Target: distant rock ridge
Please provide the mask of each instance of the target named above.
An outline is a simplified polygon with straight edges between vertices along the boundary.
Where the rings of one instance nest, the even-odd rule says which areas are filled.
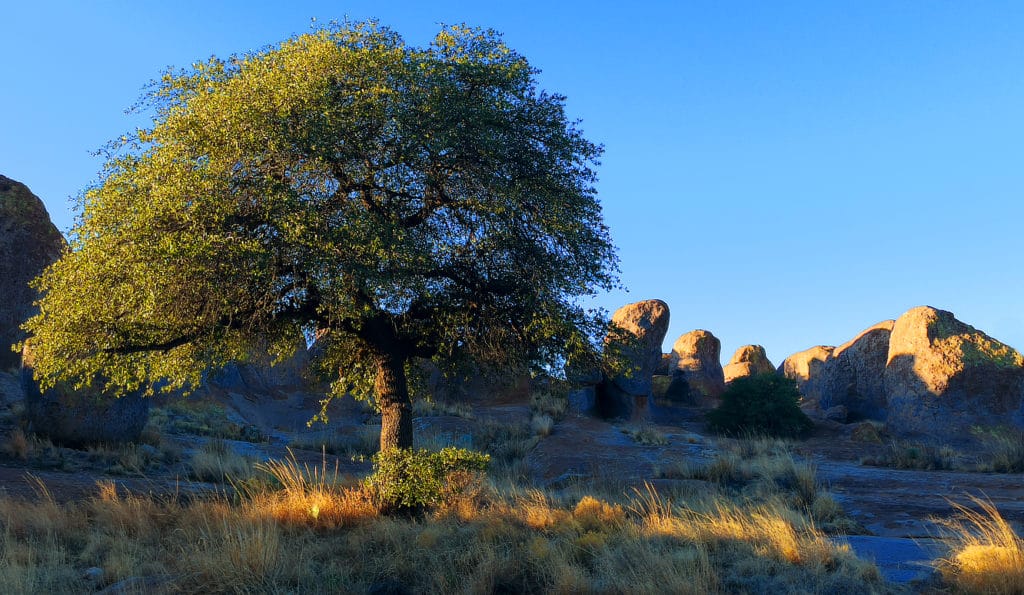
[[[35,313],[33,303],[38,293],[29,286],[29,282],[60,257],[66,245],[64,238],[52,222],[42,201],[23,184],[0,174],[0,371],[18,369],[21,356],[13,351],[10,346],[25,339],[25,334],[19,326]]]
[[[822,415],[828,411],[845,410],[851,419],[872,419],[886,422],[888,429],[898,435],[929,435],[945,437],[969,434],[975,427],[1015,426],[1024,428],[1024,356],[1012,348],[959,320],[950,312],[926,306],[910,309],[895,320],[884,321],[866,329],[850,341],[836,348],[820,346],[790,356],[779,367],[778,372],[797,381],[805,407]]]

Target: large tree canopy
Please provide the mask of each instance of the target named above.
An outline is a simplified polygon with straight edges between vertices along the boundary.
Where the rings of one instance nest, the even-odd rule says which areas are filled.
[[[372,22],[338,25],[289,39],[278,46],[225,60],[213,58],[155,81],[144,103],[153,113],[153,125],[123,138],[112,151],[98,184],[84,192],[70,252],[39,279],[41,313],[28,322],[39,380],[104,378],[112,388],[125,392],[165,380],[168,391],[198,385],[204,370],[246,357],[253,345],[269,340],[290,349],[301,334],[330,333],[323,358],[339,375],[338,388],[373,395],[383,412],[382,448],[411,447],[412,434],[406,368],[413,357],[451,358],[466,354],[483,361],[553,363],[570,352],[588,349],[601,326],[600,316],[581,307],[577,298],[615,285],[616,257],[595,196],[593,167],[601,151],[565,116],[564,97],[536,90],[535,70],[493,32],[457,27],[443,28],[428,47],[410,47],[395,33]]]

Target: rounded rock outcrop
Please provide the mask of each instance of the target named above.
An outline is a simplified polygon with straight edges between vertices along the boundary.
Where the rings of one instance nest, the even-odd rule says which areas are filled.
[[[118,444],[138,441],[148,420],[151,401],[139,391],[119,397],[109,394],[97,380],[89,388],[77,389],[62,381],[52,388],[42,391],[34,376],[31,347],[27,344],[22,356],[21,383],[25,398],[25,416],[32,431],[50,438],[57,443],[78,447],[100,444]]]
[[[819,382],[821,391],[820,406],[823,411],[839,406],[844,407],[852,419],[883,419],[886,415],[887,400],[883,378],[888,359],[890,338],[894,324],[893,319],[879,323],[861,332],[853,339],[834,349],[822,369]]]
[[[741,347],[735,352],[727,365],[723,367],[724,380],[726,384],[737,378],[767,373],[775,373],[776,369],[767,356],[764,347],[760,345],[746,345]]]
[[[681,335],[674,343],[672,353],[675,364],[672,370],[672,380],[666,395],[672,398],[689,400],[702,405],[715,405],[725,389],[724,372],[720,362],[721,350],[721,341],[707,330],[698,329]]]
[[[784,360],[777,369],[778,373],[795,381],[802,398],[801,406],[817,407],[821,401],[822,395],[820,383],[825,364],[832,356],[835,347],[819,345],[791,355]]]
[[[29,286],[29,282],[60,257],[66,245],[64,238],[51,221],[42,201],[23,184],[0,174],[0,371],[9,370],[17,372],[20,356],[11,349],[12,345],[25,339],[25,334],[19,326],[35,313],[34,300],[38,297],[36,290]]]
[[[612,316],[612,328],[605,340],[606,357],[617,360],[622,369],[602,381],[597,390],[597,411],[607,417],[635,418],[644,405],[636,399],[645,399],[652,394],[654,372],[661,359],[661,346],[669,326],[670,314],[668,305],[662,300],[652,299],[626,305],[618,309]]]
[[[1024,428],[1024,356],[1011,347],[960,321],[950,312],[923,306],[909,310],[896,320],[892,330],[883,381],[888,403],[887,427],[895,433],[949,436],[968,433],[974,426],[989,427],[1011,425]]]

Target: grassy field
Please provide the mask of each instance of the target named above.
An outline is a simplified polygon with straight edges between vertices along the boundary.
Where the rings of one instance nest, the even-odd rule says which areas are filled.
[[[558,489],[541,489],[530,481],[526,456],[565,412],[536,398],[529,422],[475,421],[471,447],[492,455],[487,474],[463,473],[449,477],[436,505],[410,513],[391,513],[372,484],[340,473],[326,462],[312,467],[289,458],[262,462],[233,452],[225,438],[208,438],[187,457],[162,442],[156,431],[150,445],[88,451],[78,456],[101,470],[141,475],[177,464],[185,476],[222,485],[221,493],[161,496],[128,493],[109,481],[98,481],[92,496],[64,503],[55,500],[40,481],[35,499],[0,498],[0,593],[89,593],[115,585],[123,593],[791,593],[888,593],[902,590],[884,581],[876,567],[828,537],[861,531],[818,479],[815,464],[794,455],[792,442],[752,436],[719,441],[715,456],[702,464],[670,460],[655,471],[657,485],[643,484],[629,488],[608,478],[575,481]],[[1024,593],[1024,547],[1020,538],[992,506],[980,501],[946,524],[953,549],[939,564],[943,590],[978,593]],[[8,456],[19,461],[49,461],[61,449],[16,429],[3,447]],[[315,449],[365,458],[374,451],[372,424],[343,443],[309,442]],[[623,428],[637,443],[658,445],[666,438],[650,427]],[[447,446],[443,436],[422,435],[421,445],[434,449]],[[63,465],[77,471],[85,462]]]
[[[36,501],[0,500],[0,593],[89,592],[96,587],[127,580],[147,592],[365,592],[373,588],[402,588],[414,592],[807,592],[886,592],[876,568],[829,541],[807,514],[789,505],[781,495],[753,505],[718,496],[678,502],[650,487],[619,496],[582,493],[579,488],[556,493],[533,489],[499,488],[489,479],[460,483],[465,489],[447,495],[442,504],[419,516],[383,516],[371,490],[351,478],[339,477],[327,468],[306,469],[288,460],[258,465],[257,478],[240,487],[237,498],[219,497],[189,501],[121,494],[110,484],[99,484],[94,497],[80,502],[58,505],[42,488]]]

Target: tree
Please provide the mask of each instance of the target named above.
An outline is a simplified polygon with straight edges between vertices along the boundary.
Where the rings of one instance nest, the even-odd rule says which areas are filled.
[[[492,31],[444,27],[427,47],[410,47],[393,31],[370,22],[335,25],[288,39],[276,47],[223,60],[215,57],[154,81],[142,103],[153,115],[152,125],[111,144],[99,182],[82,193],[69,253],[39,278],[40,314],[28,322],[41,384],[74,378],[81,386],[98,376],[119,393],[160,384],[169,392],[198,385],[204,371],[245,357],[253,346],[270,342],[281,356],[303,335],[329,336],[321,364],[338,373],[334,394],[349,392],[373,398],[382,412],[381,450],[412,446],[411,406],[407,375],[413,358],[471,358],[481,362],[556,364],[572,353],[588,353],[602,329],[601,313],[582,308],[578,298],[616,285],[616,256],[596,198],[594,165],[601,152],[564,114],[564,97],[536,90],[535,70]]]
[[[722,402],[717,408],[707,413],[709,429],[728,434],[736,434],[745,432],[765,434],[778,437],[797,438],[806,436],[813,428],[813,423],[799,407],[800,395],[795,380],[771,372],[733,379],[722,395]]]

